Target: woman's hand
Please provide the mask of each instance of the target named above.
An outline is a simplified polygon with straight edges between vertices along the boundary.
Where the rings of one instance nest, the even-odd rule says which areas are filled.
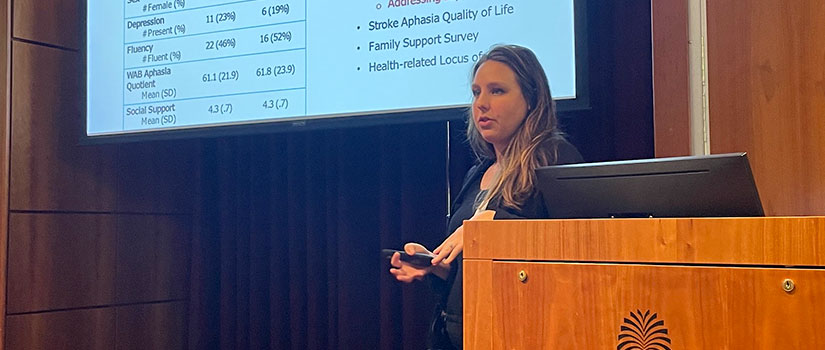
[[[390,273],[394,275],[398,281],[409,283],[414,281],[423,279],[427,274],[432,273],[443,279],[446,279],[449,272],[449,265],[445,264],[440,264],[436,266],[432,266],[423,268],[416,267],[408,263],[401,261],[399,251],[393,254],[390,262],[393,268],[390,269]],[[423,246],[417,243],[406,243],[403,250],[410,255],[417,253],[433,254]]]
[[[463,225],[457,228],[446,240],[433,251],[437,256],[431,261],[434,266],[442,263],[450,265],[463,250]],[[489,210],[485,210],[478,213],[469,219],[467,220],[492,220],[495,214],[495,211]]]

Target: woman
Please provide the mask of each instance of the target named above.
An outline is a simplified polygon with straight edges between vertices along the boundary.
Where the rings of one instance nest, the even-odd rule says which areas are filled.
[[[547,79],[543,69],[532,51],[521,46],[506,45],[494,47],[474,64],[472,85],[473,103],[467,126],[467,138],[479,162],[468,171],[460,192],[454,202],[448,228],[449,237],[433,251],[432,267],[418,268],[400,261],[400,253],[393,254],[391,272],[399,281],[406,282],[429,278],[439,296],[439,301],[430,335],[431,349],[462,349],[462,287],[461,254],[463,247],[463,221],[484,218],[537,218],[548,217],[542,197],[535,188],[535,168],[547,165],[582,162],[581,154],[565,140],[559,128]],[[408,242],[404,248],[408,254],[430,253],[423,245]]]

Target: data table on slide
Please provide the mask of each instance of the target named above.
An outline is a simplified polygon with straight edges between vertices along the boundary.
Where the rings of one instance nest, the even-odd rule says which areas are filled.
[[[172,0],[166,1],[126,0],[124,11],[123,66],[125,89],[123,96],[123,125],[125,130],[150,128],[166,125],[188,125],[190,121],[177,119],[192,116],[214,115],[216,121],[247,120],[252,117],[263,119],[306,114],[306,12],[305,1],[267,0],[242,0],[228,1],[206,0]]]

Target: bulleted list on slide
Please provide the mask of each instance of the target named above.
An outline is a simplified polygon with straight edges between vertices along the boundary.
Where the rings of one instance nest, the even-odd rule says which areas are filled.
[[[348,19],[331,35],[311,41],[311,47],[322,46],[343,53],[331,64],[314,66],[308,78],[309,85],[313,86],[308,96],[310,113],[333,113],[332,107],[342,108],[346,112],[355,112],[364,109],[363,96],[371,96],[369,107],[375,110],[409,109],[436,106],[457,106],[469,103],[469,73],[472,65],[492,44],[515,42],[510,26],[519,14],[518,4],[487,1],[453,0],[430,1],[424,0],[379,0],[355,5],[338,2],[326,5],[334,8],[324,20],[332,22],[336,19]],[[335,86],[322,84],[326,77],[335,75],[348,82],[349,90],[342,91]],[[337,93],[336,107],[320,102]]]

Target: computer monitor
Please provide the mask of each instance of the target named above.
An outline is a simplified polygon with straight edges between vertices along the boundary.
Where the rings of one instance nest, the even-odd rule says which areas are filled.
[[[732,217],[765,216],[745,152],[729,154],[576,164],[541,167],[537,169],[537,187],[542,193],[550,218],[705,217]]]

